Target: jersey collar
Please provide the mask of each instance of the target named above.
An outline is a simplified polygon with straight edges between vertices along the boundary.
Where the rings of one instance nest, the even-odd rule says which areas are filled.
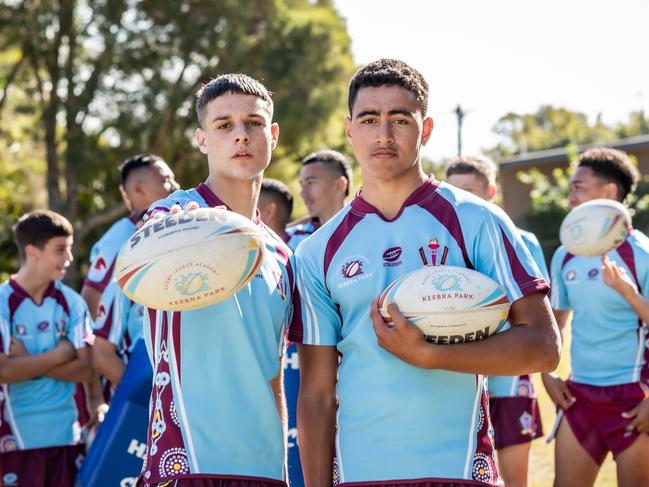
[[[356,196],[351,202],[352,208],[357,212],[366,214],[373,213],[377,214],[382,219],[386,221],[393,221],[399,218],[406,207],[418,204],[431,197],[440,185],[440,182],[430,175],[420,186],[411,193],[409,197],[405,200],[396,216],[391,219],[386,218],[378,209],[362,198],[362,187],[359,191]]]
[[[206,184],[200,183],[196,188],[196,190],[210,207],[212,208],[221,206],[226,208],[229,212],[233,210],[219,198],[214,193]],[[255,210],[255,217],[253,221],[256,225],[261,226],[260,210],[257,207]]]

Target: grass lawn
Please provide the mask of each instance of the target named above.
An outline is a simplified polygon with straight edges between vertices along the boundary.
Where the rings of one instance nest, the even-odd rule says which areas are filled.
[[[531,487],[551,487],[554,476],[554,442],[546,445],[545,438],[541,438],[533,442],[530,464]],[[539,374],[534,377],[538,393],[542,419],[545,433],[549,434],[555,420],[555,409],[554,405],[545,391]],[[595,487],[616,487],[616,481],[615,464],[610,453],[600,470]],[[570,368],[570,358],[569,353],[570,339],[568,326],[564,344],[562,356],[558,371],[561,377],[565,379],[568,375]]]

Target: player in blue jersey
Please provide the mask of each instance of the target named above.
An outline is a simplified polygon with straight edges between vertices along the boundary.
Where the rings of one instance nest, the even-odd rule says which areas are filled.
[[[286,231],[287,224],[290,220],[293,209],[293,197],[288,186],[281,181],[270,178],[264,178],[262,181],[258,204],[261,219],[265,225],[275,232],[279,238],[288,243],[290,237]]]
[[[286,331],[291,317],[294,282],[291,250],[260,221],[256,207],[263,174],[278,140],[279,126],[272,122],[273,104],[267,89],[259,82],[243,74],[226,74],[213,79],[198,91],[196,105],[199,123],[195,138],[200,151],[207,156],[209,174],[207,180],[194,189],[176,192],[168,198],[153,204],[149,215],[153,222],[168,212],[186,208],[224,206],[253,220],[265,233],[267,250],[260,270],[250,283],[231,298],[199,310],[178,312],[148,309],[145,313],[144,337],[152,362],[154,373],[147,452],[140,482],[146,485],[165,485],[238,486],[270,486],[287,485],[286,464],[286,419],[281,380]]]
[[[60,282],[72,260],[71,250],[73,235],[72,226],[63,216],[50,211],[44,210],[29,213],[20,218],[14,227],[14,235],[21,260],[21,266],[17,273],[0,286],[0,374],[2,378],[0,401],[0,466],[6,486],[9,478],[16,485],[72,485],[79,461],[85,449],[80,442],[80,432],[77,407],[74,399],[75,383],[89,380],[92,372],[85,341],[90,339],[91,321],[87,307],[79,294]]]
[[[125,370],[128,356],[137,341],[142,338],[144,307],[128,298],[121,290],[114,278],[103,293],[100,301],[94,330],[95,342],[92,348],[92,364],[95,369],[107,378],[113,388],[117,387]]]
[[[484,375],[521,374],[539,370],[554,370],[559,358],[559,340],[546,295],[548,287],[509,219],[499,208],[422,173],[419,151],[431,135],[434,121],[426,116],[428,86],[420,73],[401,61],[383,58],[360,69],[350,83],[346,133],[361,168],[363,187],[358,196],[298,248],[296,257],[302,316],[291,328],[290,339],[300,342],[301,381],[298,414],[301,453],[307,487],[331,485],[332,468],[335,483],[354,485],[497,485],[501,482],[496,469]],[[511,329],[482,341],[447,345],[433,345],[390,304],[391,326],[381,319],[376,299],[395,278],[429,263],[471,267],[499,282],[511,301]]]
[[[350,193],[352,181],[352,169],[346,157],[337,151],[329,150],[322,150],[307,155],[302,161],[302,167],[300,171],[300,193],[308,211],[308,217],[289,226],[286,231],[289,236],[288,244],[294,251],[301,242],[343,208],[346,198]]]
[[[552,285],[551,301],[560,329],[564,328],[572,310],[571,377],[565,382],[553,374],[543,374],[543,381],[552,399],[560,409],[555,449],[555,486],[593,486],[601,464],[609,451],[613,453],[617,466],[617,482],[621,486],[649,485],[649,381],[649,372],[646,325],[649,321],[649,305],[646,298],[649,287],[649,239],[636,228],[621,246],[601,257],[578,257],[571,254],[562,246],[554,254],[551,265]],[[580,154],[578,165],[570,180],[569,203],[573,207],[596,198],[606,198],[622,202],[634,191],[639,174],[624,152],[608,148],[595,148]]]
[[[175,180],[174,174],[164,160],[153,154],[140,154],[127,159],[119,168],[121,181],[120,191],[130,214],[114,223],[104,235],[93,246],[91,250],[89,269],[81,293],[95,319],[102,293],[111,281],[116,257],[122,246],[134,232],[138,221],[153,202],[165,197],[179,188],[178,184]]]
[[[490,414],[494,429],[494,443],[497,450],[499,471],[507,487],[526,487],[529,482],[528,470],[531,441],[543,435],[541,420],[536,391],[531,375],[527,374],[518,376],[492,376],[488,378],[488,383]],[[498,169],[495,163],[485,156],[465,156],[456,159],[447,166],[446,173],[448,183],[478,196],[489,202],[495,197],[497,190],[496,178]],[[518,229],[520,235],[545,279],[550,281],[542,249],[534,234]]]

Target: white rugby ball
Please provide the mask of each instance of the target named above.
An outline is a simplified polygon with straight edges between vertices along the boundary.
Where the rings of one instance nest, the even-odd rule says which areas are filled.
[[[605,254],[622,244],[628,236],[631,228],[631,217],[627,208],[621,203],[608,199],[596,199],[581,204],[570,211],[563,221],[560,228],[560,241],[571,254],[578,256],[597,256]]]
[[[496,282],[481,273],[462,267],[428,265],[400,277],[388,286],[379,298],[379,308],[384,319],[390,320],[387,307],[391,302],[396,303],[401,313],[422,331],[429,342],[440,344],[461,343],[483,339],[499,331],[506,322],[510,306],[507,295]]]
[[[116,261],[116,277],[120,287],[129,298],[148,307],[162,310],[183,311],[201,308],[229,298],[247,284],[255,275],[261,265],[265,252],[264,235],[258,226],[242,215],[220,208],[199,208],[194,210],[166,215],[162,220],[144,225],[134,234],[123,247]]]

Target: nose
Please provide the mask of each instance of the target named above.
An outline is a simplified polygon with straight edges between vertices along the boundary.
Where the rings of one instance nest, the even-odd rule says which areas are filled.
[[[74,258],[71,247],[70,249],[69,247],[66,252],[67,256],[66,254],[67,259],[70,263],[73,262]]]
[[[389,145],[394,142],[393,127],[389,120],[379,122],[378,130],[376,136],[376,143],[383,145]]]
[[[237,127],[237,129],[234,134],[235,138],[235,143],[241,144],[243,143],[247,144],[249,141],[249,136],[246,125],[242,124]]]

